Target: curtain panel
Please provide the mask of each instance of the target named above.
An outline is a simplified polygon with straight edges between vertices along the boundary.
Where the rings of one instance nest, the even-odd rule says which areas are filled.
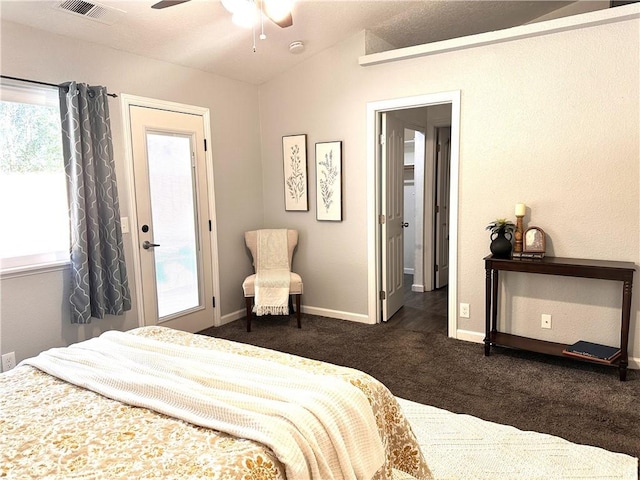
[[[91,318],[103,318],[105,314],[121,315],[132,307],[126,271],[122,236],[108,104],[107,88],[71,82],[60,85],[60,109],[62,125],[63,148],[71,227],[71,289],[70,298],[72,323],[83,324],[91,323]]]

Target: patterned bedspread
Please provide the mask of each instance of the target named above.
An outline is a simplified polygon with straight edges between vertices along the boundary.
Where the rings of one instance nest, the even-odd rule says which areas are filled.
[[[259,480],[285,479],[285,468],[268,448],[258,443],[187,423],[143,408],[129,406],[67,383],[28,366],[21,366],[0,376],[0,478],[88,479],[103,478],[201,478]],[[390,479],[400,471],[408,473],[419,479],[430,479],[431,475],[412,432],[396,400],[386,387],[363,372],[248,345],[157,327],[142,327],[129,333],[175,344],[220,350],[280,363],[318,374],[341,378],[360,389],[370,402],[386,453],[386,463],[374,479]]]

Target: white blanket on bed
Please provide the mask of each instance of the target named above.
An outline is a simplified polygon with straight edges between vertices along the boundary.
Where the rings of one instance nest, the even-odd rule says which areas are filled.
[[[385,455],[374,417],[366,396],[357,388],[343,380],[319,376],[267,360],[200,348],[175,345],[111,330],[96,338],[64,348],[55,348],[23,362],[66,381],[128,404],[143,407],[202,426],[257,441],[271,448],[284,465],[289,479],[370,479],[384,463]]]

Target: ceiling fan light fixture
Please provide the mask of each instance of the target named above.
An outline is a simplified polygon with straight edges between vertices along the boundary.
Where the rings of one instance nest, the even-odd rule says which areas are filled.
[[[245,28],[250,28],[256,25],[258,18],[257,11],[255,10],[245,9],[240,11],[235,12],[232,16],[232,22],[236,25]]]
[[[232,14],[232,22],[237,25],[244,28],[250,28],[256,25],[259,18],[259,12],[256,5],[253,0],[221,0],[222,5]]]
[[[293,6],[293,0],[263,0],[264,9],[268,17],[272,18],[274,21],[278,22],[284,19],[291,13]]]
[[[226,10],[233,14],[234,13],[243,6],[241,5],[248,2],[246,1],[248,0],[221,0],[221,3]]]

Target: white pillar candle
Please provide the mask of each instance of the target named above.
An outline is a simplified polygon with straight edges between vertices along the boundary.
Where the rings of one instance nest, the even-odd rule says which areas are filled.
[[[515,216],[524,216],[526,212],[526,205],[523,203],[519,203],[515,205]]]

